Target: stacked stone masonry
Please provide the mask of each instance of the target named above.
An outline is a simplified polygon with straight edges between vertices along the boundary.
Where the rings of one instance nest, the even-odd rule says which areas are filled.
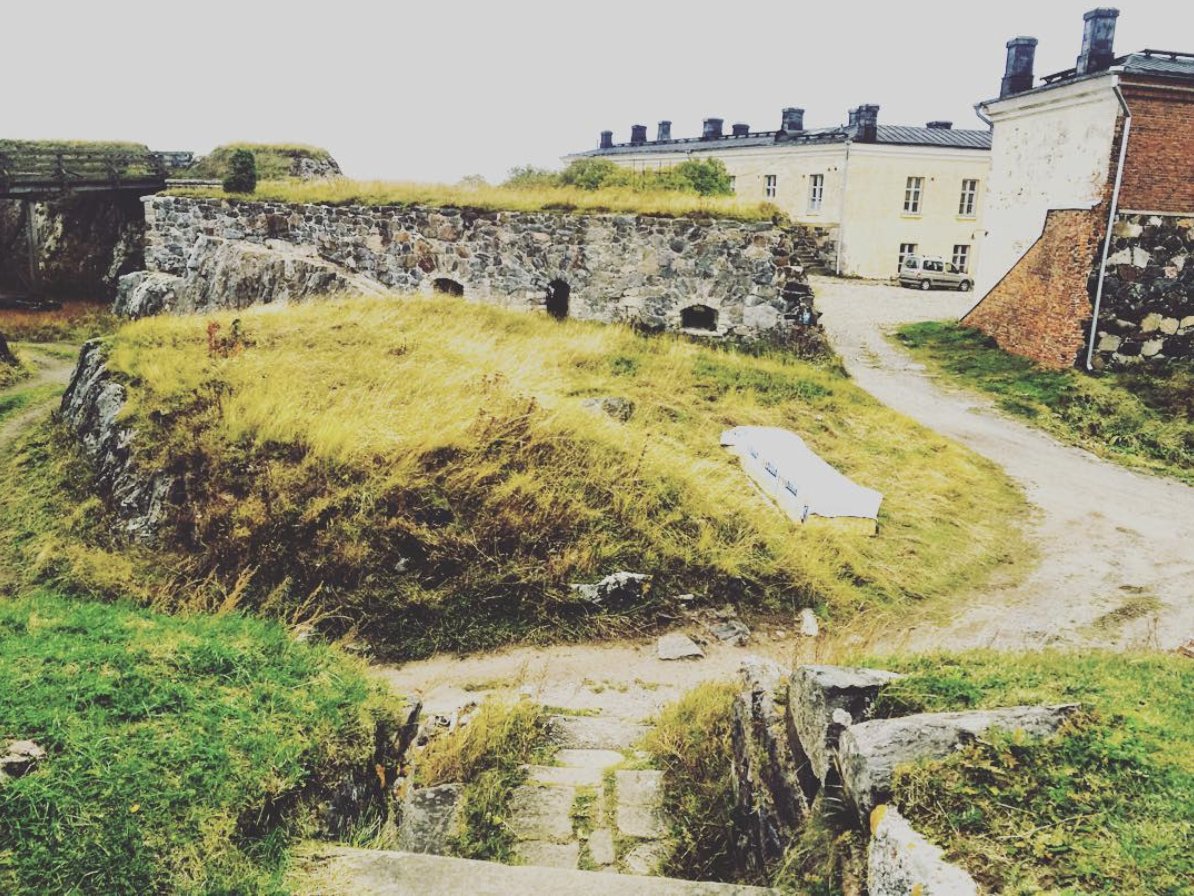
[[[312,281],[352,290],[355,280],[403,293],[461,293],[468,299],[587,320],[630,322],[652,330],[685,329],[748,339],[785,326],[815,323],[811,292],[798,259],[817,252],[814,234],[802,228],[752,222],[552,213],[517,213],[454,208],[326,206],[152,196],[146,202],[148,272],[124,283],[118,307],[134,316],[145,312],[202,310],[305,297]],[[280,254],[266,285],[236,281],[212,261],[231,244]],[[154,303],[143,309],[129,299],[134,286],[144,290],[146,277],[153,278]],[[288,281],[289,270],[296,270],[297,284]],[[218,280],[221,290],[205,288]]]
[[[1124,367],[1142,362],[1194,358],[1194,214],[1179,216],[1124,214],[1117,219],[1104,272],[1104,289],[1098,324],[1095,364],[1099,366]]]

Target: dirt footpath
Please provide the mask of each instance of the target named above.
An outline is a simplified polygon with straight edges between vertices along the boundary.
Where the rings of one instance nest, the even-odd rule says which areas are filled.
[[[1064,444],[999,412],[985,399],[942,383],[888,342],[884,335],[903,322],[957,318],[973,304],[973,294],[937,291],[926,293],[882,285],[815,277],[814,288],[827,332],[855,380],[882,402],[1000,464],[1025,489],[1028,499],[1039,511],[1030,536],[1040,551],[1040,565],[1019,585],[997,588],[960,606],[953,619],[920,626],[883,644],[884,649],[950,647],[1037,648],[1052,645],[1150,646],[1170,649],[1194,636],[1194,489],[1174,481],[1130,471]]]

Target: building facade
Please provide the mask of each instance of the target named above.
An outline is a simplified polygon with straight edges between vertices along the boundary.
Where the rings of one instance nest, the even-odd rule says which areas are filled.
[[[1023,37],[1010,41],[1001,95],[977,107],[993,124],[993,143],[978,280],[980,301],[963,320],[994,337],[1002,347],[1052,367],[1130,365],[1147,358],[1191,357],[1194,340],[1194,263],[1186,264],[1194,248],[1194,54],[1152,50],[1116,57],[1113,48],[1117,9],[1099,8],[1086,13],[1081,51],[1075,67],[1035,82],[1033,67],[1036,39]]]
[[[867,105],[850,111],[848,125],[807,131],[803,125],[804,109],[784,109],[779,130],[753,132],[747,124],[734,124],[729,135],[723,132],[724,119],[705,119],[701,137],[672,139],[670,121],[660,122],[655,141],[646,140],[646,126],[634,125],[629,142],[615,145],[611,131],[602,132],[598,149],[566,156],[565,162],[583,158],[604,158],[639,171],[667,168],[689,159],[720,158],[733,179],[735,193],[746,200],[772,202],[796,222],[821,229],[828,237],[821,262],[837,274],[874,278],[895,277],[902,257],[909,253],[941,256],[970,271],[975,266],[989,165],[990,139],[989,131],[953,129],[951,122],[937,121],[920,128],[878,124],[879,106]]]

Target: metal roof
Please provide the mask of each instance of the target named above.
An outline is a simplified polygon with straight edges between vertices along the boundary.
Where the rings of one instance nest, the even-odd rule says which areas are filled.
[[[1143,74],[1185,80],[1194,80],[1194,54],[1150,49],[1120,57],[1114,60],[1108,69],[1091,72],[1079,76],[1076,68],[1059,71],[1042,77],[1042,84],[1037,86],[1034,90],[1055,86],[1084,78],[1093,78],[1111,71],[1129,74]]]
[[[813,145],[843,143],[854,133],[846,126],[833,127],[795,132],[776,131],[752,132],[743,136],[726,135],[718,138],[685,138],[634,144],[626,143],[570,154],[576,156],[595,157],[701,151],[723,151],[752,147]],[[875,143],[889,145],[913,145],[988,150],[992,144],[990,131],[883,125],[877,125]]]

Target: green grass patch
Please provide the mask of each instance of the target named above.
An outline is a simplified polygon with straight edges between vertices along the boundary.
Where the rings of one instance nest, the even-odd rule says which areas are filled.
[[[44,402],[53,398],[61,392],[61,387],[54,384],[17,388],[0,394],[0,423],[4,423],[8,418],[14,416],[27,407]]]
[[[673,847],[662,868],[666,874],[687,879],[729,881],[738,877],[734,856],[735,821],[733,815],[735,792],[732,779],[731,714],[737,687],[728,681],[702,684],[664,709],[642,745],[664,774],[664,810],[671,823]]]
[[[23,568],[72,591],[136,593],[165,607],[196,605],[206,582],[217,590],[204,606],[220,605],[234,591],[240,604],[280,618],[318,618],[332,635],[354,629],[386,656],[408,657],[446,649],[479,649],[513,641],[546,641],[638,630],[661,598],[685,592],[783,611],[814,605],[844,621],[869,608],[894,607],[975,587],[997,566],[1027,555],[1016,532],[1024,507],[1021,494],[994,465],[881,406],[851,383],[834,363],[816,364],[777,353],[754,356],[671,337],[648,338],[621,327],[565,322],[443,299],[363,298],[239,314],[249,343],[228,358],[208,350],[209,322],[229,333],[232,316],[156,318],[125,326],[109,343],[110,368],[126,385],[136,461],[146,469],[167,468],[187,477],[188,495],[159,551],[145,564],[136,550],[112,552],[91,520],[96,507],[71,461],[51,453],[46,432],[5,460],[18,487],[0,500],[0,539],[20,546]],[[726,427],[741,424],[787,426],[854,480],[885,492],[879,538],[824,525],[798,526],[760,497],[718,438]],[[621,568],[651,573],[656,585],[643,605],[598,613],[569,590],[569,583],[595,581]],[[625,424],[581,407],[585,396],[627,397],[637,409]]]
[[[525,781],[524,765],[548,760],[549,754],[546,738],[546,712],[531,700],[508,701],[492,697],[481,704],[474,716],[461,729],[433,740],[418,756],[415,768],[416,783],[426,787],[449,783],[464,783],[462,827],[453,844],[457,855],[467,858],[509,862],[514,858],[515,838],[504,820],[513,791]]]
[[[30,774],[0,783],[0,892],[30,894],[102,894],[125,893],[236,894],[280,893],[287,845],[312,829],[318,795],[353,772],[372,768],[375,731],[397,724],[397,709],[383,700],[358,663],[329,647],[296,643],[282,625],[235,615],[171,617],[121,604],[79,602],[41,593],[0,602],[0,747],[9,739],[32,739],[48,751],[48,758]]]
[[[588,189],[578,186],[477,186],[352,180],[345,178],[307,182],[269,178],[264,173],[254,193],[234,197],[242,200],[331,205],[457,207],[525,212],[623,213],[659,217],[712,217],[751,221],[770,221],[781,214],[772,204],[743,202],[733,197],[711,196],[668,190],[642,190],[627,186]],[[221,199],[227,197],[220,187],[178,187],[167,192],[171,195]]]
[[[1000,408],[1028,421],[1064,441],[1124,465],[1159,472],[1194,484],[1194,371],[1180,366],[1088,374],[1074,370],[1052,371],[1038,367],[1030,360],[1003,351],[979,331],[953,323],[928,322],[902,326],[895,338],[917,358],[963,384],[993,397]]]
[[[909,673],[909,677],[885,687],[877,710],[882,714],[970,709],[1034,703],[1080,702],[1085,709],[1059,736],[1041,743],[1027,743],[1011,734],[985,738],[944,760],[907,767],[897,774],[895,802],[923,833],[969,870],[991,892],[1014,894],[1044,893],[1189,895],[1194,867],[1194,664],[1182,657],[1091,652],[1022,654],[978,653],[879,660],[881,666]]]

